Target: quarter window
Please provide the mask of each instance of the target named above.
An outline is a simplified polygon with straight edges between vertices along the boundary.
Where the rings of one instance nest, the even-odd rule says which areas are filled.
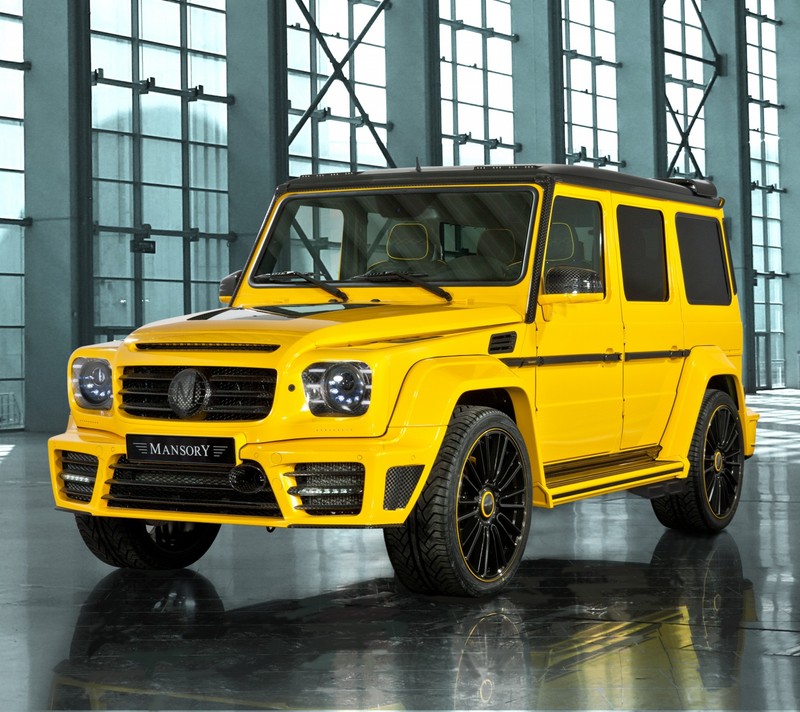
[[[619,206],[617,212],[618,230],[624,290],[626,300],[630,302],[666,302],[669,297],[665,253],[664,221],[660,211],[628,206]]]
[[[716,219],[685,215],[678,215],[676,219],[677,234],[687,300],[690,304],[713,305],[728,305],[731,301],[731,296],[722,237],[719,223]]]

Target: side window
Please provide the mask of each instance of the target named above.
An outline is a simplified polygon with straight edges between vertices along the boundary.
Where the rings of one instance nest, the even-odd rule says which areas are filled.
[[[601,205],[595,201],[559,196],[554,201],[545,256],[544,273],[544,294],[583,293],[604,293],[602,214]]]
[[[617,219],[624,292],[626,300],[630,302],[665,302],[669,297],[666,265],[664,223],[661,211],[628,206],[619,206],[617,210]]]
[[[731,303],[731,293],[720,225],[717,219],[683,214],[679,214],[676,218],[677,235],[687,300],[690,304],[707,305],[727,305]]]

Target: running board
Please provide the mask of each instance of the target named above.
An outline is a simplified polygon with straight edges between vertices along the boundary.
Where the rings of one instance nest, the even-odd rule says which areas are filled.
[[[643,493],[653,485],[680,477],[684,471],[684,464],[679,461],[656,460],[657,450],[649,449],[632,452],[584,459],[577,461],[557,463],[545,467],[545,485],[541,492],[545,499],[544,506],[552,507],[561,504],[621,490],[638,490]]]

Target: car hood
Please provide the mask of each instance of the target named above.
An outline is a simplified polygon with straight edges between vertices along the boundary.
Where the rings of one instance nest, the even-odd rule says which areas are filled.
[[[243,344],[268,350],[294,344],[308,348],[350,346],[447,335],[494,327],[501,327],[523,321],[521,315],[508,306],[500,305],[474,306],[443,305],[335,304],[322,304],[251,308],[225,308],[160,321],[138,328],[125,340],[141,348],[153,348],[203,344],[204,348],[213,348],[215,344]]]

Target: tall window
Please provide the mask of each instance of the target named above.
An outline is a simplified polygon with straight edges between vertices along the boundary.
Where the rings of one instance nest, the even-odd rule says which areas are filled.
[[[227,164],[226,148],[227,118],[225,0],[132,0],[124,5],[118,0],[91,0],[92,105],[94,202],[93,287],[95,337],[100,340],[125,335],[136,326],[155,319],[217,306],[216,285],[228,267]]]
[[[571,163],[589,163],[595,166],[615,169],[626,164],[619,159],[617,107],[617,68],[615,42],[615,0],[562,0],[562,30],[565,94],[565,141],[567,160]]]
[[[23,427],[24,389],[24,311],[23,298],[24,262],[23,241],[25,220],[24,181],[23,100],[24,71],[29,67],[23,57],[22,0],[4,0],[0,4],[0,37],[4,38],[0,46],[0,98],[0,430]]]
[[[289,97],[290,175],[358,170],[393,165],[387,149],[386,73],[384,11],[389,2],[374,0],[285,0],[287,4],[288,91]]]
[[[704,105],[718,75],[720,58],[702,15],[702,0],[664,0],[665,79],[667,114],[667,135],[669,164],[667,170],[668,176],[701,177],[706,175],[706,149]]]
[[[440,43],[442,99],[443,165],[494,164],[512,164],[518,147],[514,140],[513,93],[512,84],[512,43],[519,38],[511,32],[511,0],[440,0]]]
[[[781,23],[776,17],[774,0],[747,0],[746,7],[747,70],[748,76],[750,152],[751,161],[753,264],[757,277],[754,295],[756,344],[757,388],[785,387],[783,284],[788,275],[783,270],[782,251],[781,199],[785,191],[781,183],[779,156],[779,113],[783,107],[778,101],[776,35]]]

